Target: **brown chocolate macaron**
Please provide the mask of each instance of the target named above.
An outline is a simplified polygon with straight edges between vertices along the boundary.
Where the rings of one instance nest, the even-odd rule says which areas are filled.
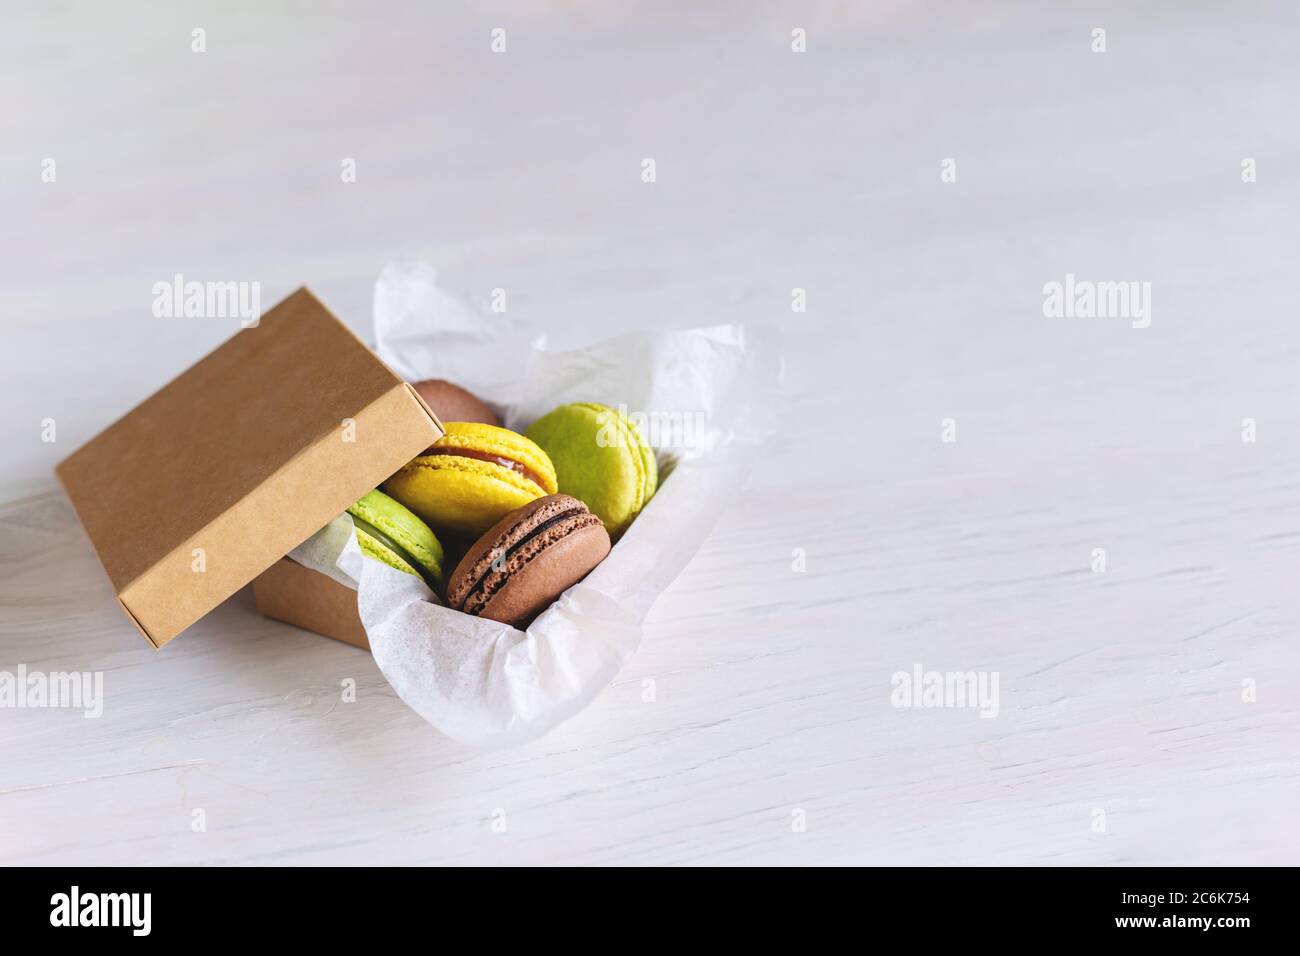
[[[523,628],[570,587],[583,579],[610,552],[610,539],[602,523],[580,500],[560,493],[539,498],[509,513],[477,540],[458,564],[447,584],[447,604],[455,610]]]
[[[442,422],[476,422],[501,427],[501,420],[485,403],[464,388],[442,379],[432,379],[413,383],[413,386]]]

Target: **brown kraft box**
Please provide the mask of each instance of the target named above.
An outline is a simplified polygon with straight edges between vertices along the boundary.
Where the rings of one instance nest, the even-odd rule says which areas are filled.
[[[263,572],[253,583],[253,592],[258,611],[265,616],[368,650],[369,642],[357,611],[357,595],[355,591],[325,575],[285,557]]]
[[[442,436],[442,425],[413,389],[388,368],[308,291],[302,288],[269,311],[256,326],[242,330],[64,460],[56,471],[128,616],[154,647],[161,647],[245,585],[277,564],[287,553]],[[304,603],[295,611],[290,585],[298,575],[281,571],[257,597],[275,617],[357,643],[357,631],[329,624],[314,590],[299,588]],[[324,576],[300,569],[349,593],[351,618],[355,619],[355,594]]]

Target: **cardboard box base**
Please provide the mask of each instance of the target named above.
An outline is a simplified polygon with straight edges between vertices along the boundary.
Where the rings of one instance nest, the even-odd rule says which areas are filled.
[[[357,612],[356,592],[325,575],[307,568],[288,558],[282,558],[253,581],[254,600],[258,611],[266,616],[369,651],[368,640]]]

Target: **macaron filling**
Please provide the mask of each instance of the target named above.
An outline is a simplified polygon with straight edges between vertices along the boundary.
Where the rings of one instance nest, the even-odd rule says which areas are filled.
[[[483,609],[495,588],[487,587],[489,577],[495,572],[505,567],[513,556],[556,525],[586,516],[590,521],[579,521],[573,529],[600,524],[600,520],[581,505],[576,505],[545,520],[504,551],[493,549],[493,556],[459,604],[459,609],[467,613],[476,614]],[[495,583],[497,588],[504,583],[503,579]]]
[[[407,550],[390,537],[368,522],[352,513],[351,517],[358,533],[365,533],[393,552],[420,575],[431,588],[436,590],[437,583],[431,574],[425,571],[421,563]]]
[[[620,437],[620,446],[629,452],[636,478],[635,497],[631,507],[633,518],[641,509],[647,500],[648,478],[644,460],[641,454],[642,444],[638,433],[624,416],[605,406],[593,403],[578,403],[583,407],[597,412],[598,420],[605,420],[606,416],[611,416]]]
[[[436,446],[429,449],[425,455],[438,456],[448,455],[469,458],[496,464],[514,471],[531,481],[545,492],[546,488],[545,484],[539,476],[521,462],[508,458],[479,450],[441,446]]]

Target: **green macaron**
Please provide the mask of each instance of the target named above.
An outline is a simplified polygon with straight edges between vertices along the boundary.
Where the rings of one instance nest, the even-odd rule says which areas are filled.
[[[435,592],[442,582],[444,552],[441,544],[431,529],[416,515],[397,501],[380,491],[373,489],[348,509],[356,529],[358,544],[364,554],[406,573],[421,577]]]
[[[653,495],[657,487],[658,473],[654,451],[645,440],[636,424],[620,411],[599,404],[582,402],[561,406],[535,421],[525,434],[545,451],[555,466],[559,492],[577,498],[602,520],[612,537],[622,533]]]

